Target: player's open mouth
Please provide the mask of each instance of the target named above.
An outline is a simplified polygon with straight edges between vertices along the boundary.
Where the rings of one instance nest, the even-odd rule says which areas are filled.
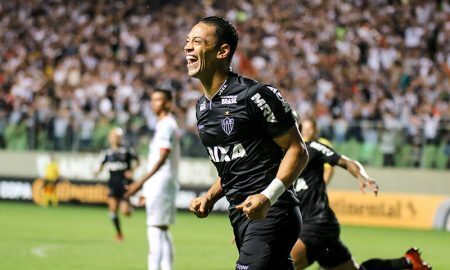
[[[198,57],[191,55],[187,55],[186,58],[187,62],[187,66],[188,68],[193,66],[194,65],[198,62]]]

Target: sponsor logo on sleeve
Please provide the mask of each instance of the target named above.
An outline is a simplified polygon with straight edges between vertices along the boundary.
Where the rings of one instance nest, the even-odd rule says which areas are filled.
[[[325,146],[316,142],[311,142],[310,147],[313,148],[322,153],[326,156],[329,157],[333,155],[334,153],[334,152]]]
[[[269,86],[266,87],[271,90],[277,97],[282,103],[282,105],[284,109],[285,113],[291,111],[291,108],[287,101],[283,98],[279,90],[273,87]]]
[[[263,115],[266,119],[267,122],[272,123],[276,123],[278,122],[273,113],[272,110],[265,100],[263,99],[259,93],[257,93],[251,97],[251,99],[259,108],[263,113]]]

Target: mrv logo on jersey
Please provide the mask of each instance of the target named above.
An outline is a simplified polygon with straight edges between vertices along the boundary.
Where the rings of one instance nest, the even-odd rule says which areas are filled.
[[[238,159],[247,155],[245,150],[241,143],[237,143],[239,144],[235,144],[231,147],[232,146],[221,146],[207,147],[210,159],[214,162],[229,162],[229,161]]]
[[[277,123],[277,120],[274,115],[271,108],[270,107],[267,103],[261,96],[259,93],[257,93],[251,97],[251,100],[259,107],[262,112],[263,110],[263,116],[266,117],[266,121],[272,123]]]

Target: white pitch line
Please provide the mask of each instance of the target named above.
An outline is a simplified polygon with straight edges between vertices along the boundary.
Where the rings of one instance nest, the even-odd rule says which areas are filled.
[[[36,256],[39,257],[43,258],[47,257],[47,253],[49,249],[53,249],[57,247],[57,245],[53,244],[44,244],[46,245],[42,245],[35,247],[31,248],[31,253]]]

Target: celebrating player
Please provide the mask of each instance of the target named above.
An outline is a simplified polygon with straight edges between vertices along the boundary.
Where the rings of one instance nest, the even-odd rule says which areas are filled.
[[[316,261],[323,269],[362,270],[398,270],[403,269],[426,270],[432,268],[423,262],[417,249],[409,249],[403,258],[385,260],[381,259],[374,259],[366,261],[358,268],[354,261],[348,249],[340,240],[340,226],[336,217],[329,205],[326,189],[326,184],[323,179],[324,175],[324,164],[328,163],[332,166],[338,165],[351,173],[359,182],[360,189],[364,192],[366,188],[372,189],[376,195],[378,191],[378,186],[374,180],[369,177],[361,164],[335,152],[334,150],[319,142],[311,135],[317,133],[315,122],[309,119],[301,122],[300,131],[312,140],[305,142],[311,159],[294,186],[299,200],[303,219],[303,229],[291,253],[296,269],[303,269]]]
[[[178,175],[179,141],[178,126],[174,117],[171,112],[172,102],[172,96],[170,92],[166,90],[156,89],[151,96],[151,106],[158,119],[154,136],[150,144],[148,171],[140,180],[132,184],[127,192],[127,196],[134,194],[142,187],[146,203],[148,234],[149,245],[148,270],[171,270],[173,267],[173,247],[172,238],[169,231],[169,226],[174,224],[176,211],[175,200],[178,187]]]
[[[289,106],[276,88],[243,77],[230,71],[230,63],[238,43],[238,33],[232,24],[220,17],[207,17],[194,26],[188,35],[184,49],[187,61],[188,75],[200,80],[204,88],[204,95],[199,99],[196,109],[198,129],[202,142],[218,172],[219,177],[206,194],[191,201],[189,209],[201,218],[207,217],[216,202],[225,195],[230,203],[230,217],[239,253],[236,269],[250,269],[254,270],[269,269],[285,270],[294,268],[289,253],[297,238],[300,230],[301,218],[292,185],[307,162],[308,156],[302,139],[296,126]]]
[[[128,200],[124,198],[126,187],[131,181],[133,170],[139,163],[138,157],[133,150],[123,146],[122,143],[123,131],[119,128],[115,128],[110,131],[108,138],[110,148],[102,153],[103,158],[100,167],[94,174],[97,176],[105,166],[110,171],[110,177],[108,183],[109,192],[108,197],[109,214],[116,230],[116,238],[119,242],[123,240],[123,236],[118,215],[119,206],[121,206],[121,210],[124,215],[129,215],[131,211],[131,207]]]

